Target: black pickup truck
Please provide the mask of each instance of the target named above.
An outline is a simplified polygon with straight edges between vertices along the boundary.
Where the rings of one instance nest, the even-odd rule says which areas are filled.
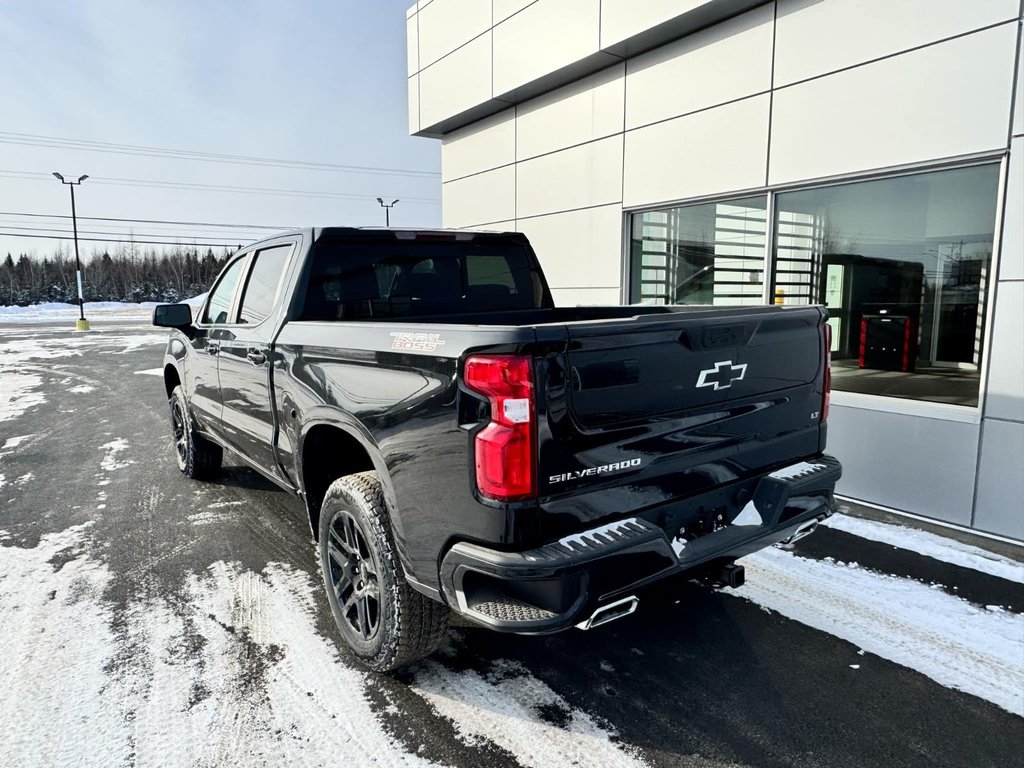
[[[842,471],[837,460],[824,454],[829,396],[829,327],[822,307],[556,306],[534,253],[523,234],[326,228],[290,232],[248,246],[226,264],[195,319],[188,304],[164,305],[154,309],[154,325],[172,328],[163,369],[179,469],[190,478],[210,478],[220,467],[224,449],[304,501],[333,615],[348,646],[369,667],[388,671],[429,653],[443,638],[451,613],[498,631],[533,634],[594,627],[635,611],[644,587],[677,573],[732,587],[743,583],[738,557],[805,534],[833,511],[833,488]]]

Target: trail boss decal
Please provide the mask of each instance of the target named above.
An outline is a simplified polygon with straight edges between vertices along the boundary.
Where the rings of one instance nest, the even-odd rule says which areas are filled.
[[[618,472],[640,466],[642,458],[634,458],[596,467],[592,467],[561,474],[549,476],[548,480],[549,484],[555,484],[571,480],[603,474]]]
[[[393,332],[390,334],[394,339],[392,345],[392,349],[407,351],[435,351],[446,343],[438,333],[423,333]]]

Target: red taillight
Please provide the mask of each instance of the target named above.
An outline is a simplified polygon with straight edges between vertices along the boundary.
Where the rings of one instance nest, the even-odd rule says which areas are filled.
[[[475,452],[476,480],[480,493],[495,500],[506,501],[531,497],[536,493],[534,464],[535,458],[535,407],[531,358],[527,356],[501,355],[468,357],[464,370],[464,381],[467,387],[487,397],[491,407],[491,422],[475,436]]]
[[[821,422],[827,421],[830,405],[831,379],[831,362],[832,328],[827,322],[824,327],[824,354],[825,366],[824,375],[823,398],[821,413]]]

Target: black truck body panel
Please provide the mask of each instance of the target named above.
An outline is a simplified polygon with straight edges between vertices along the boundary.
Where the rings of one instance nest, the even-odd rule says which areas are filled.
[[[235,452],[268,478],[304,497],[312,519],[319,510],[308,486],[305,448],[312,430],[334,429],[360,447],[382,481],[403,568],[412,586],[498,630],[545,633],[571,626],[598,606],[672,573],[716,566],[790,536],[833,511],[832,491],[841,471],[836,460],[822,456],[827,428],[821,412],[826,389],[825,311],[819,307],[554,307],[542,277],[533,279],[537,306],[444,314],[442,301],[423,302],[424,311],[398,316],[305,320],[312,310],[303,304],[325,280],[322,264],[313,269],[318,243],[366,249],[397,243],[412,253],[421,237],[436,261],[439,248],[521,248],[540,274],[526,238],[517,234],[333,229],[293,232],[249,247],[241,259],[274,245],[292,244],[273,313],[258,325],[197,322],[172,334],[165,362],[169,391],[174,380],[182,382],[203,435]],[[473,441],[490,420],[488,399],[465,385],[463,369],[470,355],[517,355],[530,357],[534,384],[536,496],[505,503],[484,497],[477,488]],[[731,524],[751,504],[761,519],[757,524]],[[378,311],[384,298],[374,298],[365,312]]]

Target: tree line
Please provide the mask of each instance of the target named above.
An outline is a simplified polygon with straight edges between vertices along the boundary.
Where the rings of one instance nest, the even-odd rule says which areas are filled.
[[[124,245],[114,252],[98,252],[83,261],[83,293],[86,302],[108,301],[131,302],[176,302],[206,291],[232,252],[225,247],[219,255],[212,249],[201,250],[179,246],[158,250],[154,248],[142,249],[133,245]],[[0,263],[0,305],[26,305],[47,302],[77,303],[77,290],[75,258],[68,249],[60,247],[52,255],[40,258],[22,254],[15,258],[10,252]]]

